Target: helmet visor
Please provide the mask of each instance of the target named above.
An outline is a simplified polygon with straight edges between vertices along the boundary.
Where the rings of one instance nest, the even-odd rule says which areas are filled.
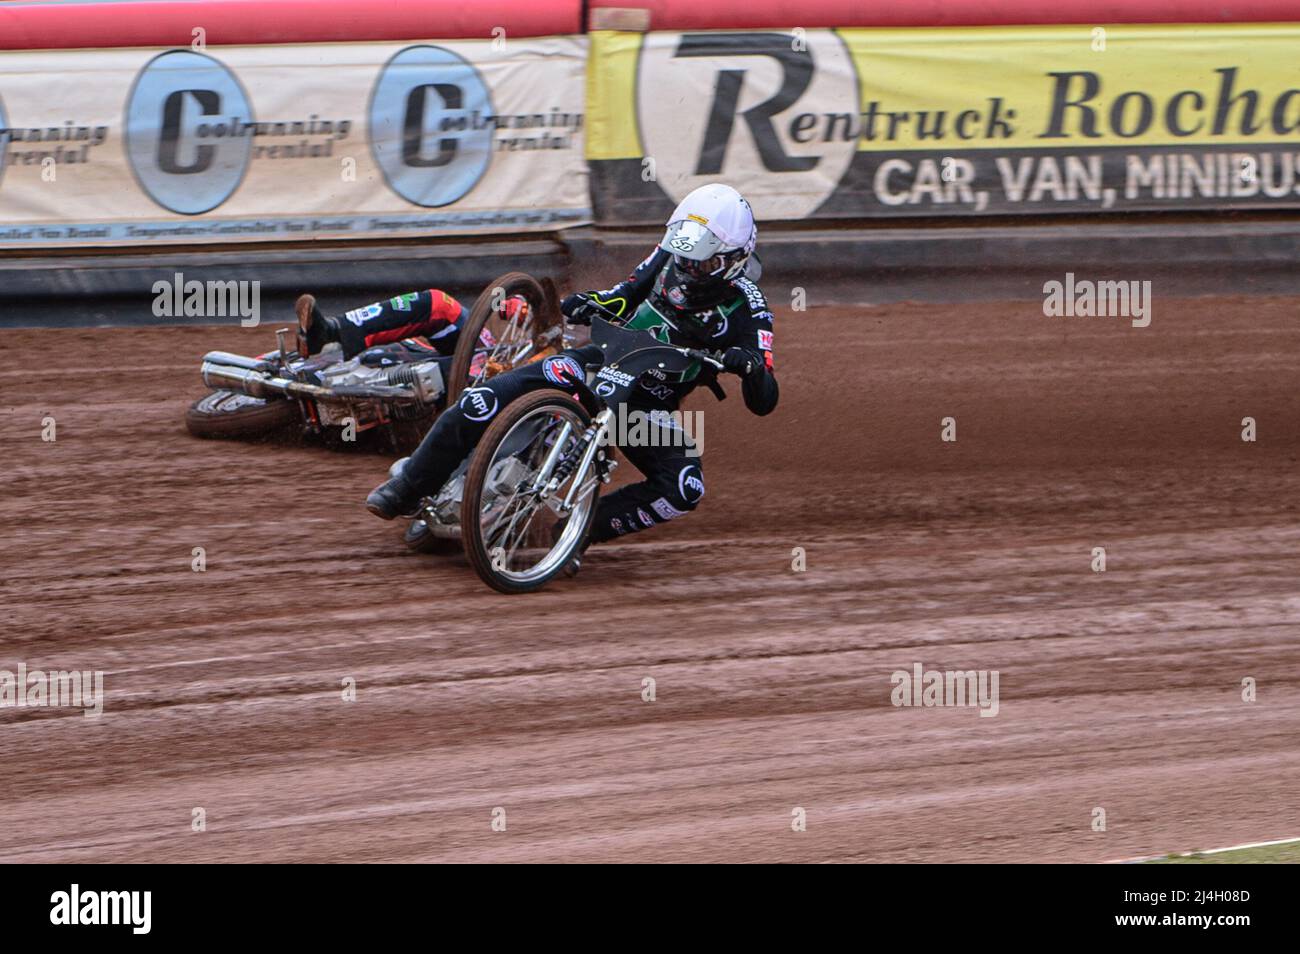
[[[690,219],[672,223],[668,226],[661,246],[680,260],[703,262],[723,251],[723,242],[701,223]]]
[[[691,279],[700,279],[720,275],[729,267],[731,255],[717,254],[703,261],[695,261],[680,255],[674,255],[674,261],[678,271]]]

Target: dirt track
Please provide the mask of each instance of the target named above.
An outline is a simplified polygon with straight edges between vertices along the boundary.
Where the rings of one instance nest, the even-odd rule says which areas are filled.
[[[689,520],[592,552],[581,576],[527,598],[489,592],[460,559],[413,556],[359,504],[388,466],[379,454],[197,441],[180,424],[203,350],[267,348],[271,328],[115,329],[7,332],[0,392],[6,491],[0,501],[0,587],[4,610],[0,668],[105,669],[108,697],[99,721],[70,710],[0,709],[0,861],[863,860],[875,861],[1104,860],[1300,835],[1300,415],[1296,414],[1300,340],[1294,299],[1159,300],[1149,329],[1107,319],[1045,319],[1036,303],[900,306],[779,316],[776,344],[783,405],[768,419],[704,395],[707,499]],[[926,668],[999,670],[1001,697],[996,719],[969,709],[893,708],[890,672]],[[958,441],[940,442],[940,419],[956,417]],[[1242,417],[1258,420],[1258,442],[1240,440]],[[1107,548],[1107,572],[1090,571],[1094,546]],[[39,439],[45,415],[56,417],[57,443]],[[807,572],[791,572],[794,546],[807,548]],[[1258,702],[1240,700],[1245,676],[1258,680]],[[206,547],[208,571],[191,572],[194,546]],[[192,808],[206,809],[207,832],[191,833]],[[807,809],[807,832],[791,831],[793,807]],[[339,698],[344,677],[357,679],[356,703]],[[1094,807],[1107,810],[1107,832],[1090,830]],[[657,680],[657,701],[641,701],[642,678]],[[490,829],[495,806],[506,808],[507,831]]]

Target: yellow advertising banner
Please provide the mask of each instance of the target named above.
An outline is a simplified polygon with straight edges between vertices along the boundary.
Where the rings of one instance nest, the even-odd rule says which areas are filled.
[[[1226,24],[1222,25],[1064,26],[594,34],[588,78],[589,149],[597,220],[655,219],[691,188],[721,178],[746,191],[762,219],[1280,206],[1300,205],[1300,24]]]
[[[862,89],[857,119],[848,130],[862,150],[1011,147],[1209,145],[1300,141],[1300,24],[983,28],[916,30],[845,30],[838,33],[850,52]],[[797,120],[808,125],[802,135],[843,135],[842,119],[828,114]]]

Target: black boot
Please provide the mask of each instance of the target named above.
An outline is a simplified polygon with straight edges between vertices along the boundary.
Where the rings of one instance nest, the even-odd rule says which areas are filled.
[[[391,520],[399,516],[412,516],[418,512],[421,494],[402,474],[398,473],[372,491],[365,500],[366,508],[373,514],[385,520]]]
[[[306,357],[320,352],[327,343],[339,341],[339,330],[337,319],[325,317],[318,308],[314,296],[310,294],[302,294],[295,303],[295,311],[298,323],[298,345],[300,356]]]

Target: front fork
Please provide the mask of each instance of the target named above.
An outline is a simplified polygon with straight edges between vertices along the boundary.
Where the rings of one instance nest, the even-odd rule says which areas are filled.
[[[563,500],[556,510],[562,516],[570,515],[593,467],[597,468],[596,480],[608,482],[615,463],[606,455],[598,458],[607,439],[610,423],[613,417],[613,410],[605,407],[595,415],[578,440],[582,452],[576,466],[564,467],[560,459],[565,444],[573,431],[573,425],[566,421],[536,478],[532,489],[544,500],[549,498],[572,473],[573,479]]]

